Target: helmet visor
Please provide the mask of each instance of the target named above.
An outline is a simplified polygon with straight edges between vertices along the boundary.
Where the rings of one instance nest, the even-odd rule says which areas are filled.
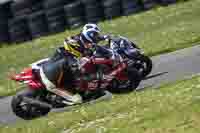
[[[101,37],[99,33],[97,32],[96,31],[93,35],[93,39],[92,37],[94,43],[98,43],[101,39]]]

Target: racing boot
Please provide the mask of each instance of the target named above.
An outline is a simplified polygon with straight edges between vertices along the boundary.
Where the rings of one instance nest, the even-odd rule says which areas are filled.
[[[81,95],[77,93],[75,94],[72,93],[64,89],[53,89],[50,91],[64,98],[66,100],[62,102],[68,105],[72,105],[79,104],[83,102],[82,97]]]

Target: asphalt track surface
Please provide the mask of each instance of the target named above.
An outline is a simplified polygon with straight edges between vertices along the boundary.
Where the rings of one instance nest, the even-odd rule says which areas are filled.
[[[152,57],[153,63],[154,65],[152,73],[143,81],[141,83],[138,89],[142,89],[146,87],[152,86],[155,87],[159,87],[161,84],[170,83],[174,81],[184,79],[200,73],[200,44],[198,47],[198,45],[193,47],[184,49],[170,53]],[[13,124],[21,120],[18,118],[13,114],[10,106],[11,96],[0,99],[0,125],[3,124]],[[64,110],[56,110],[59,111],[59,112]]]

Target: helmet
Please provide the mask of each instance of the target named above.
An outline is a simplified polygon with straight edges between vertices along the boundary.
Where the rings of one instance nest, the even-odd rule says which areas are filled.
[[[85,24],[83,28],[83,31],[89,29],[95,29],[99,31],[100,31],[100,29],[96,24],[90,23],[89,24]]]
[[[99,27],[95,24],[86,24],[83,28],[81,35],[82,39],[90,43],[97,43],[99,39],[99,35],[100,31]]]

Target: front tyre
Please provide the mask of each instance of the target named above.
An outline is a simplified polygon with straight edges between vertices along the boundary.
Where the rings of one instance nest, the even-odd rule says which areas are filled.
[[[132,91],[136,89],[139,85],[142,79],[142,75],[139,73],[137,69],[133,68],[129,68],[128,71],[127,76],[128,74],[129,82],[130,82],[128,88],[127,86],[127,91]]]
[[[141,67],[143,69],[142,73],[142,77],[144,78],[151,73],[153,66],[153,64],[151,58],[147,57],[149,56],[144,55],[140,55],[139,60],[138,58],[139,64],[139,65],[135,67],[139,70]]]
[[[138,87],[140,83],[142,78],[141,79],[141,75],[138,71],[138,70],[133,67],[129,67],[127,70],[127,72],[128,80],[120,81],[115,79],[111,82],[110,86],[108,86],[107,90],[111,92],[112,93],[128,93],[133,91]]]
[[[13,97],[11,103],[11,107],[14,114],[19,117],[26,120],[30,120],[38,117],[46,115],[51,110],[48,108],[43,108],[31,105],[31,104],[26,103],[23,101],[23,97],[26,96],[30,97],[31,95],[30,96],[30,91],[23,91],[23,92],[18,94],[14,96]]]

